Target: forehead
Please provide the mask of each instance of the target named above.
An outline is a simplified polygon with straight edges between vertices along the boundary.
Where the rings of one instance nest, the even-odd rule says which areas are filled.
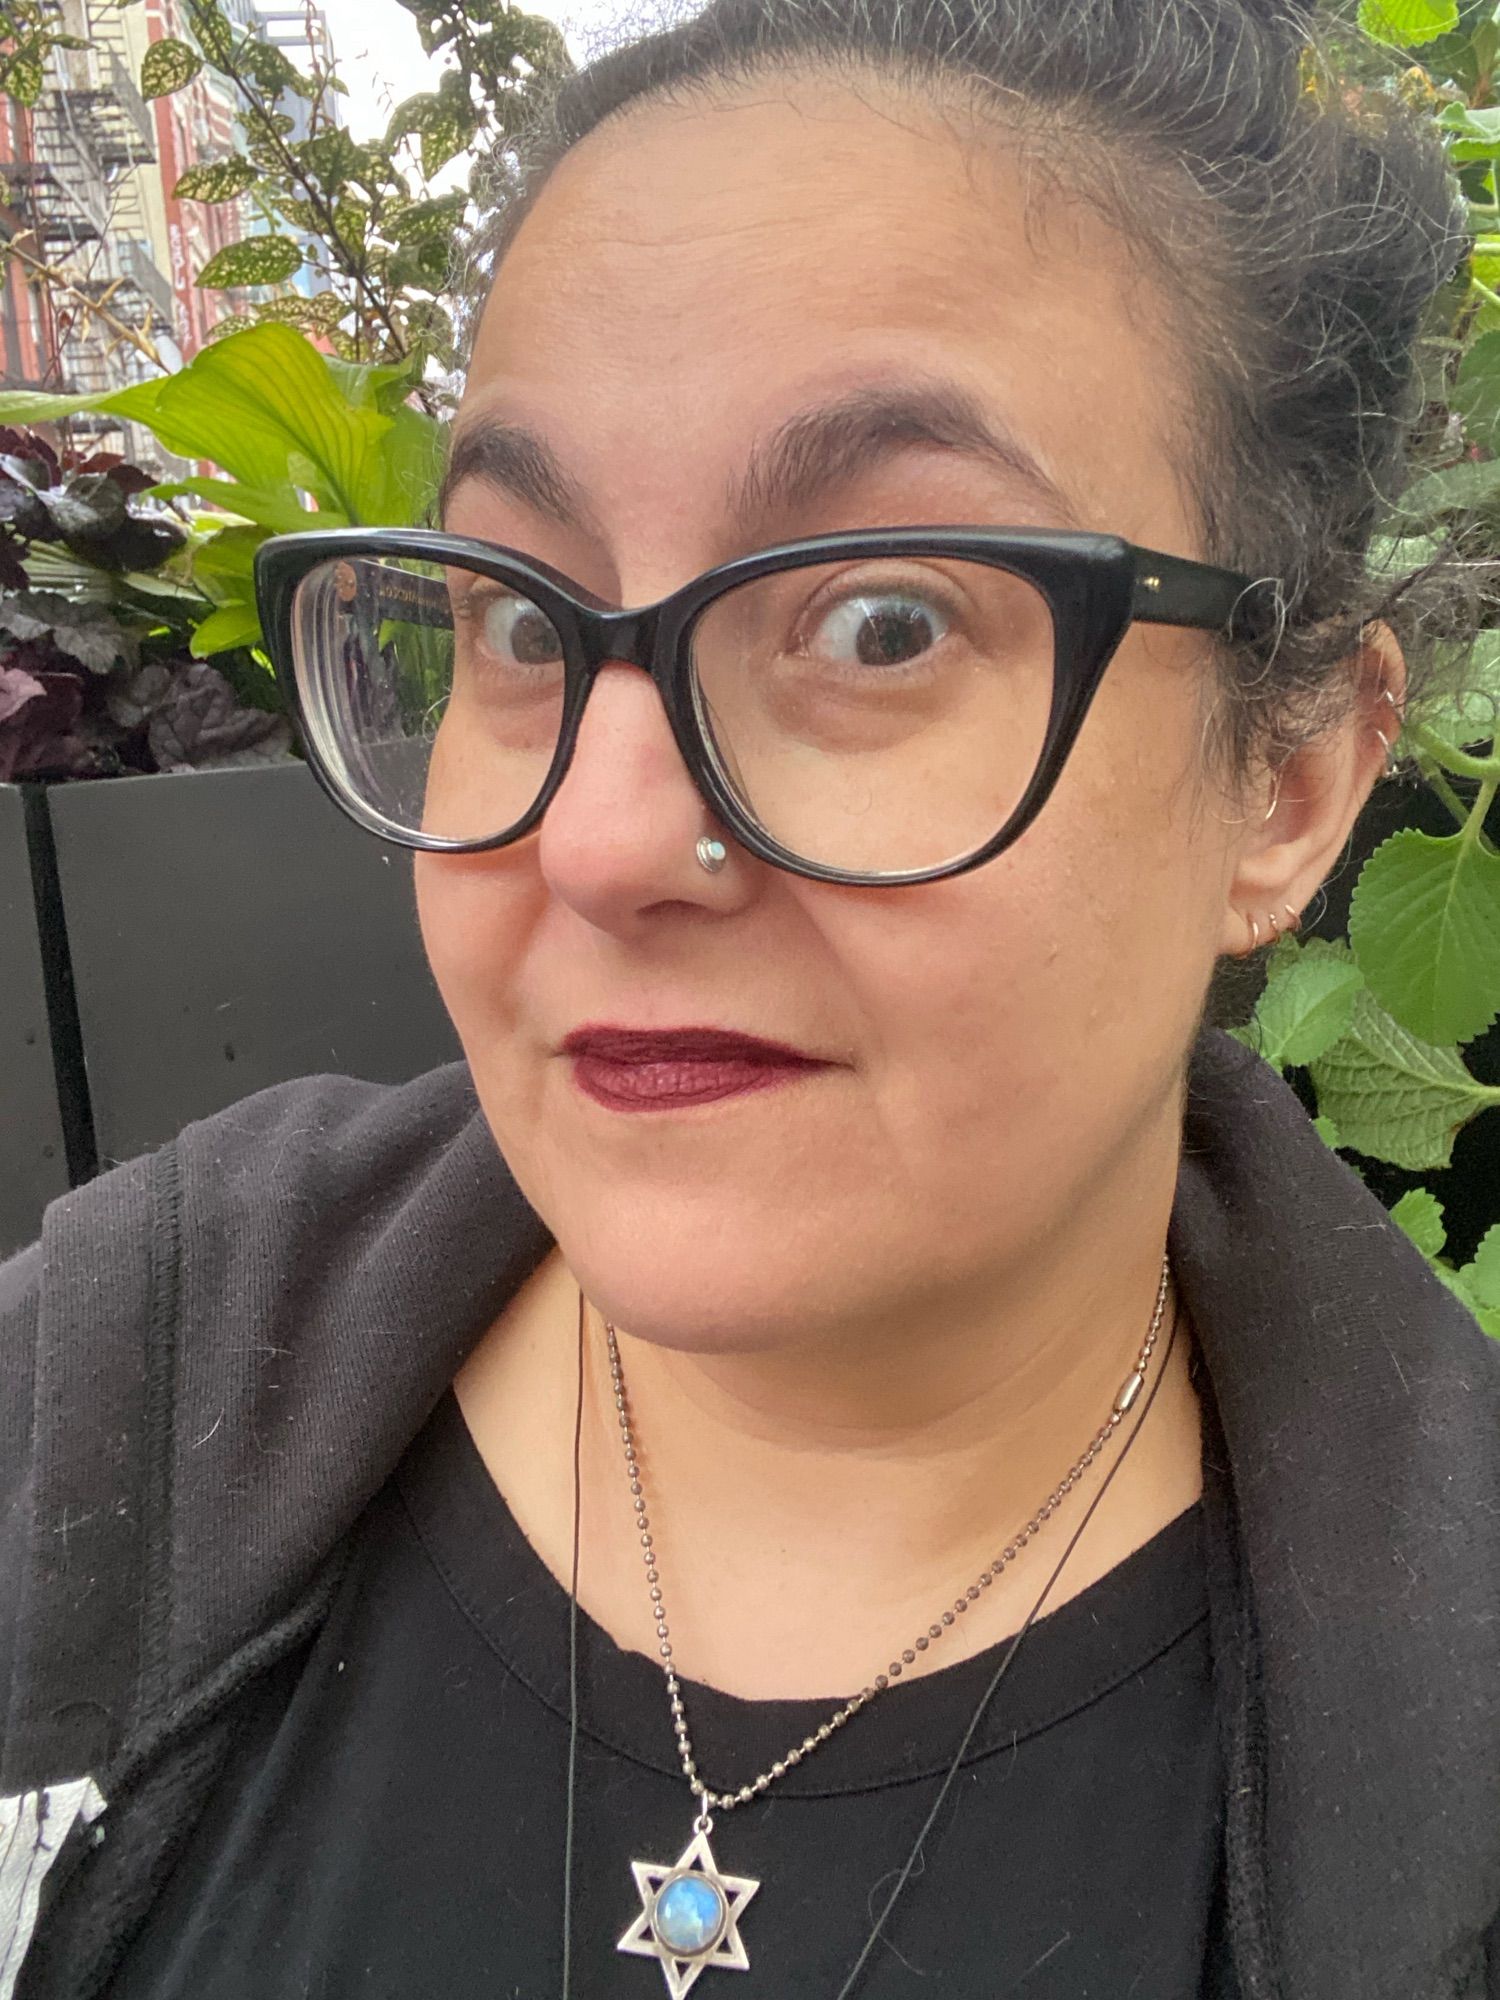
[[[1154,282],[1137,271],[1128,243],[1099,215],[1065,192],[1024,144],[940,112],[881,81],[780,73],[678,102],[647,104],[620,115],[575,147],[551,177],[508,251],[479,329],[465,412],[497,410],[544,431],[593,494],[639,500],[653,460],[671,457],[679,482],[711,463],[716,476],[795,406],[913,369],[950,379],[991,408],[1067,496],[1080,523],[1159,541],[1180,517],[1182,373],[1173,358],[1174,320]]]

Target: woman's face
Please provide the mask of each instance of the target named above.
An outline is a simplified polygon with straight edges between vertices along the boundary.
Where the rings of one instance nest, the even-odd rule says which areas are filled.
[[[536,837],[494,854],[419,857],[418,894],[426,947],[502,1152],[596,1304],[637,1336],[683,1347],[756,1346],[880,1317],[895,1324],[1005,1282],[1023,1248],[1078,1226],[1092,1202],[1128,1206],[1176,1154],[1179,1076],[1215,957],[1249,942],[1232,900],[1246,814],[1210,784],[1200,741],[1210,654],[1205,634],[1137,626],[1114,659],[1053,798],[1017,845],[958,879],[888,890],[814,883],[767,866],[736,846],[717,875],[694,859],[709,822],[647,676],[608,666],[595,685],[571,767]],[[772,543],[826,531],[949,523],[1098,528],[1171,553],[1201,553],[1180,473],[1190,408],[1164,305],[1105,223],[1034,181],[1009,149],[969,147],[908,99],[811,78],[763,82],[691,107],[638,109],[574,149],[518,233],[485,314],[459,425],[498,417],[543,436],[575,500],[570,526],[476,474],[452,491],[447,527],[530,552],[622,607],[653,602],[708,567]],[[585,1022],[654,1029],[707,1024],[790,1044],[828,1062],[784,1086],[672,1111],[622,1114],[584,1094],[559,1044]],[[792,418],[860,392],[917,387],[957,387],[1040,472],[885,424],[857,453],[828,455],[823,491],[747,518],[730,504],[757,449]]]

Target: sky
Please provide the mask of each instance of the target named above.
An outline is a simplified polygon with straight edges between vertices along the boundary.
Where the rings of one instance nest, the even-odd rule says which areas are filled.
[[[348,128],[356,139],[368,139],[383,131],[392,108],[404,98],[431,87],[441,65],[423,55],[414,21],[397,0],[319,0],[330,27],[338,73],[349,89],[345,106]],[[563,30],[574,60],[582,61],[601,44],[624,35],[626,24],[639,18],[645,9],[624,0],[526,0],[526,9],[555,21]]]

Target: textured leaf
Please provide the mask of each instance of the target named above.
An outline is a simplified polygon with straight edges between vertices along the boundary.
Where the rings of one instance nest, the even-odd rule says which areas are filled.
[[[1334,1120],[1342,1145],[1405,1168],[1423,1170],[1450,1165],[1454,1136],[1475,1114],[1500,1101],[1500,1089],[1482,1085],[1466,1068],[1454,1050],[1434,1048],[1412,1036],[1384,1011],[1367,988],[1357,995],[1350,1030],[1311,1066],[1320,1112]]]
[[[1493,452],[1500,441],[1500,332],[1488,332],[1479,336],[1465,354],[1450,398],[1451,406],[1463,416],[1467,435],[1471,442]]]
[[[275,234],[249,236],[217,252],[197,275],[196,284],[200,287],[214,289],[274,284],[289,279],[303,263],[303,248],[290,238]]]
[[[1500,107],[1472,108],[1465,104],[1452,104],[1444,107],[1435,121],[1439,130],[1448,136],[1450,158],[1459,163],[1500,155]]]
[[[1471,647],[1442,648],[1437,659],[1442,681],[1455,690],[1451,694],[1423,702],[1410,718],[1438,735],[1443,741],[1460,750],[1494,741],[1500,721],[1500,632],[1489,630],[1481,632]]]
[[[1349,1029],[1356,995],[1363,983],[1363,974],[1347,952],[1320,952],[1305,947],[1281,969],[1273,971],[1255,1014],[1263,1058],[1276,1067],[1310,1064]]]
[[[257,168],[248,160],[239,157],[191,166],[178,179],[172,191],[177,200],[191,199],[208,203],[218,203],[233,199],[244,193],[258,178]]]
[[[211,63],[221,68],[233,58],[234,36],[229,22],[215,0],[190,0],[188,15],[189,24],[204,54]]]
[[[18,103],[27,108],[34,107],[39,100],[44,83],[44,69],[41,62],[26,56],[14,55],[0,67],[0,88]]]
[[[1484,461],[1470,461],[1430,474],[1414,483],[1401,497],[1398,511],[1405,517],[1416,520],[1427,520],[1444,513],[1480,509],[1500,499],[1500,459]]]
[[[1467,1041],[1484,1032],[1500,1011],[1500,857],[1462,832],[1442,838],[1406,827],[1383,842],[1364,865],[1350,904],[1349,939],[1372,992],[1398,1021],[1420,1039],[1443,1046]]]
[[[1428,1189],[1411,1189],[1397,1201],[1390,1211],[1393,1220],[1424,1255],[1432,1258],[1440,1254],[1446,1241],[1446,1229],[1442,1205]]]
[[[1500,1310],[1500,1223],[1496,1223],[1486,1234],[1479,1244],[1474,1260],[1461,1271],[1460,1276],[1476,1299],[1484,1306],[1494,1310]]]
[[[241,705],[228,681],[213,667],[199,663],[175,681],[171,699],[153,714],[147,728],[150,747],[161,770],[202,769],[284,761],[291,753],[291,730],[285,718]]]
[[[207,337],[210,342],[252,329],[259,323],[260,315],[258,310],[254,313],[225,314],[208,331]]]
[[[1416,48],[1452,31],[1458,26],[1459,14],[1457,0],[1361,0],[1359,19],[1361,29],[1375,40],[1399,48]]]
[[[142,62],[140,77],[141,96],[149,100],[173,93],[192,81],[202,68],[202,58],[185,42],[173,37],[163,37],[150,45]]]

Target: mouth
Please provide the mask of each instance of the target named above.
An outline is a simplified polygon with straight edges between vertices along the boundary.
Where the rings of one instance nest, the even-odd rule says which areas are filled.
[[[634,1112],[671,1110],[783,1086],[831,1065],[790,1046],[731,1031],[696,1026],[659,1030],[640,1030],[608,1026],[587,1026],[571,1032],[560,1047],[571,1060],[574,1081],[585,1094],[611,1110]]]

